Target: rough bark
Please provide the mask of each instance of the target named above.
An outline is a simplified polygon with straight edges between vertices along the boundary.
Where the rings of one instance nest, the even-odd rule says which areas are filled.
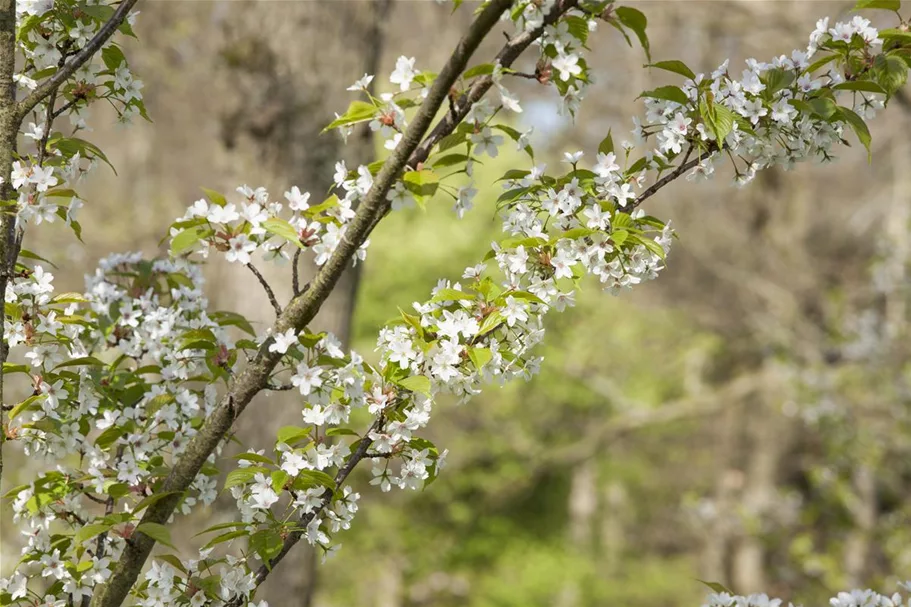
[[[14,197],[10,179],[19,123],[16,114],[15,86],[12,79],[15,68],[15,53],[16,17],[15,0],[0,0],[0,177],[2,181],[0,188],[0,200],[6,201]],[[0,224],[0,293],[4,295],[16,258],[14,231],[15,225],[15,215],[3,214]],[[3,338],[5,327],[5,313],[0,315],[0,363],[6,363],[9,351],[8,342]],[[3,465],[3,449],[5,438],[4,414],[0,408],[0,481],[2,481]],[[0,372],[0,403],[4,403],[4,375]]]

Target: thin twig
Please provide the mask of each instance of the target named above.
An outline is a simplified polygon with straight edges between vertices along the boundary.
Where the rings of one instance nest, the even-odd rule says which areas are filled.
[[[691,145],[688,149],[680,165],[670,173],[656,182],[644,191],[629,206],[624,209],[624,212],[629,212],[633,210],[664,187],[676,179],[682,174],[700,163],[703,158],[697,158],[687,161],[693,150]]]
[[[269,385],[264,389],[274,391],[289,391],[295,389],[295,386],[288,384],[282,384],[278,385]]]
[[[16,113],[19,120],[23,118],[36,106],[62,84],[97,53],[106,42],[111,38],[127,17],[130,11],[139,0],[123,0],[111,17],[98,31],[92,39],[67,63],[49,78],[45,80],[30,94],[16,105]]]
[[[368,431],[360,441],[356,450],[336,475],[334,480],[336,487],[341,486],[358,463],[365,458],[367,451],[374,441],[368,436],[383,426],[385,419],[382,415],[373,422]],[[260,585],[274,568],[300,540],[303,535],[303,531],[297,530],[288,535],[284,541],[281,551],[272,559],[268,565],[262,565],[258,570],[256,576],[256,585]],[[330,503],[334,494],[333,490],[327,488],[322,497],[319,506],[309,513],[303,516],[300,521],[301,529],[306,529],[307,525]],[[232,601],[228,607],[233,607],[240,604]]]
[[[79,98],[74,98],[66,103],[53,113],[53,118],[55,119],[57,118],[68,110],[75,106],[80,100]]]
[[[46,158],[46,153],[47,143],[49,139],[54,120],[55,114],[53,110],[57,98],[58,88],[55,88],[51,93],[48,102],[44,130],[39,145],[37,164],[39,167],[43,167],[43,163]]]
[[[277,300],[273,290],[266,280],[251,262],[244,265],[246,265],[256,277],[265,290],[271,304],[277,316],[280,316],[282,312],[282,308]]]

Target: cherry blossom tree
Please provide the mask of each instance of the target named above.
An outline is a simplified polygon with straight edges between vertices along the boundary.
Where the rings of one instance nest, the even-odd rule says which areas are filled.
[[[878,30],[861,14],[839,24],[820,18],[805,48],[735,68],[725,61],[709,74],[697,74],[680,60],[650,61],[646,14],[608,0],[489,0],[476,7],[472,23],[438,74],[427,70],[416,57],[400,57],[387,78],[393,93],[373,94],[370,73],[348,87],[356,98],[326,129],[347,138],[362,122],[381,137],[389,156],[366,166],[336,165],[332,195],[321,202],[297,184],[279,196],[245,185],[228,195],[209,190],[167,228],[168,257],[148,260],[136,253],[112,254],[86,280],[85,293],[56,293],[47,260],[24,246],[27,234],[46,222],[63,221],[80,237],[78,180],[108,157],[82,137],[86,108],[105,100],[125,123],[146,118],[141,81],[132,72],[117,38],[132,35],[135,0],[108,4],[66,0],[1,0],[0,10],[0,173],[3,195],[0,284],[6,296],[2,345],[3,376],[27,379],[26,388],[0,380],[3,414],[2,449],[16,448],[48,465],[40,475],[5,495],[28,542],[13,575],[0,581],[0,603],[40,605],[258,605],[256,591],[302,539],[329,556],[358,511],[359,494],[346,481],[362,463],[380,490],[425,488],[443,471],[447,452],[421,436],[442,393],[467,403],[485,385],[534,376],[543,362],[534,347],[544,339],[544,316],[572,308],[580,281],[594,279],[613,294],[659,277],[673,240],[672,228],[642,208],[649,198],[681,177],[707,180],[728,163],[736,184],[746,185],[764,168],[833,160],[837,148],[855,138],[869,150],[867,125],[905,84],[911,59],[911,37],[898,0],[860,0],[857,9],[879,9],[898,21],[896,28]],[[371,231],[393,210],[451,199],[457,218],[470,211],[479,188],[496,186],[471,181],[475,161],[496,156],[505,144],[527,152],[530,168],[512,168],[500,179],[503,236],[457,279],[441,278],[428,297],[384,326],[377,336],[378,363],[372,364],[311,323],[346,269],[366,259]],[[585,55],[587,39],[607,25],[641,46],[652,68],[672,73],[681,83],[643,92],[645,112],[618,147],[609,131],[590,164],[582,151],[566,154],[560,172],[537,164],[527,136],[500,119],[523,108],[509,81],[526,78],[558,91],[564,113],[575,114],[596,74]],[[200,264],[219,254],[257,277],[276,315],[272,327],[259,334],[241,314],[209,309]],[[229,463],[221,454],[240,416],[275,390],[300,395],[301,424],[279,428],[274,444],[255,445]],[[192,558],[173,551],[169,523],[214,500],[221,489],[236,499],[236,520],[206,528]],[[904,605],[904,597],[857,589],[832,598],[834,606]],[[259,268],[267,263],[286,263],[294,297],[281,302]],[[779,605],[765,595],[737,596],[711,582],[708,605]],[[488,62],[474,62],[476,49],[502,27],[507,41]],[[513,68],[524,53],[536,56],[533,74]],[[303,263],[313,271],[311,281],[301,281]]]

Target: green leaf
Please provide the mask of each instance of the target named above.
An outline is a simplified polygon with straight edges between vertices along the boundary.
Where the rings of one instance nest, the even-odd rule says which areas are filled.
[[[121,437],[126,433],[123,428],[116,426],[112,426],[103,431],[98,437],[95,442],[95,446],[101,449],[107,449],[117,441]]]
[[[261,224],[264,229],[294,244],[301,249],[305,249],[298,236],[298,233],[290,223],[283,219],[274,217],[266,220]]]
[[[208,228],[196,227],[184,230],[180,232],[172,238],[170,249],[172,255],[179,255],[193,247],[198,241],[202,239],[204,234],[208,231]]]
[[[284,490],[285,485],[289,477],[289,474],[283,470],[277,470],[272,472],[271,476],[271,480],[272,488],[275,492],[280,493]]]
[[[814,113],[822,118],[827,120],[836,114],[838,107],[834,101],[826,97],[818,97],[812,99],[807,102]]]
[[[163,555],[156,555],[154,558],[167,563],[185,574],[188,574],[188,572],[181,560],[177,556],[169,554]]]
[[[272,529],[263,529],[250,536],[249,547],[261,557],[268,567],[271,559],[281,551],[283,544],[281,537],[278,532]]]
[[[210,202],[223,207],[227,205],[227,200],[224,195],[214,190],[204,187],[200,189],[206,194],[206,195]]]
[[[277,442],[281,443],[285,443],[290,445],[304,439],[309,439],[310,435],[310,429],[294,426],[284,426],[277,431]]]
[[[437,303],[447,301],[473,300],[477,297],[470,293],[450,288],[444,288],[438,290],[430,302]]]
[[[95,145],[85,140],[78,138],[73,137],[69,138],[61,138],[53,141],[53,146],[64,153],[68,157],[72,157],[77,151],[83,156],[89,158],[97,157],[108,165],[116,175],[116,171],[101,149]]]
[[[648,60],[651,61],[649,40],[646,33],[647,21],[645,14],[635,8],[620,6],[615,9],[615,14],[621,23],[633,31],[639,40]]]
[[[245,317],[237,313],[224,311],[217,311],[210,314],[212,319],[222,326],[236,326],[247,333],[254,336],[257,335],[253,327]]]
[[[836,60],[841,57],[838,55],[832,54],[818,59],[812,63],[805,69],[803,73],[810,74],[823,67],[829,63]]]
[[[470,157],[466,154],[460,154],[455,153],[437,157],[431,160],[430,163],[435,168],[442,168],[457,165],[466,162]]]
[[[148,523],[143,523],[136,527],[136,531],[144,534],[157,542],[174,549],[176,549],[171,540],[169,529],[164,525],[150,522]]]
[[[874,9],[883,9],[898,12],[901,7],[901,0],[858,0],[853,10]]]
[[[469,348],[468,353],[470,359],[478,371],[482,369],[484,365],[492,359],[493,355],[489,348]]]
[[[419,393],[429,397],[431,396],[431,384],[430,379],[425,376],[419,375],[415,376],[411,376],[400,380],[395,383],[413,392]]]
[[[74,534],[74,544],[79,545],[86,541],[110,530],[114,526],[113,524],[93,523],[82,527]]]
[[[713,105],[714,111],[713,119],[710,125],[720,145],[732,131],[736,117],[734,113],[726,107],[719,104]]]
[[[99,5],[92,5],[85,3],[81,3],[79,10],[95,19],[95,20],[103,22],[109,20],[114,13],[114,9],[110,6],[98,4]]]
[[[111,44],[102,50],[102,59],[109,70],[115,70],[126,61],[125,57],[121,49],[115,44]]]
[[[25,249],[21,249],[19,253],[19,257],[30,259],[43,262],[48,264],[56,269],[57,267],[54,263],[43,257],[29,250]]]
[[[207,549],[219,544],[241,537],[249,535],[249,531],[241,529],[241,530],[230,531],[217,536],[204,545],[203,550]]]
[[[563,19],[568,27],[569,33],[578,40],[579,40],[582,45],[586,44],[590,32],[588,28],[588,24],[586,20],[579,16],[575,15],[571,15],[563,18]]]
[[[697,581],[703,584],[708,587],[712,590],[717,593],[727,593],[733,595],[734,593],[723,585],[719,583],[715,582],[710,582],[702,580],[697,579]]]
[[[834,86],[832,90],[844,90],[864,92],[884,94],[888,94],[881,86],[874,82],[866,80],[861,81],[852,81],[844,82]]]
[[[245,484],[251,480],[252,480],[257,472],[261,472],[266,469],[255,467],[247,467],[243,468],[237,468],[228,473],[224,485],[224,489],[228,489],[234,486]]]
[[[197,537],[201,535],[215,531],[219,531],[225,529],[243,528],[248,526],[250,524],[240,521],[233,521],[213,525],[194,535],[193,537]]]
[[[876,79],[888,95],[892,95],[906,84],[908,77],[908,66],[900,57],[893,55],[878,55],[874,61],[873,70]]]
[[[684,106],[688,105],[690,101],[685,92],[677,86],[668,85],[666,86],[659,87],[653,90],[643,92],[639,97],[646,97],[670,101],[677,103]]]
[[[439,185],[439,176],[433,171],[429,169],[425,169],[420,171],[410,171],[405,173],[403,177],[403,181],[407,190],[413,194],[420,201],[425,201],[431,199],[436,192]]]
[[[766,89],[764,92],[770,99],[772,94],[789,86],[795,81],[795,73],[791,70],[785,70],[781,68],[772,68],[765,74],[764,79],[766,83]]]
[[[263,455],[255,453],[243,453],[235,456],[234,455],[234,459],[253,462],[266,464],[269,465],[275,465],[275,462],[271,459]]]
[[[135,514],[161,500],[162,499],[171,495],[179,494],[179,491],[168,491],[170,492],[154,493],[142,500],[132,508],[131,512]]]
[[[87,303],[88,301],[82,294],[75,292],[67,292],[56,295],[51,301],[51,303],[56,304],[83,303]]]
[[[337,427],[328,429],[325,434],[327,436],[350,436],[361,437],[358,433],[348,428]]]
[[[886,41],[893,40],[899,40],[906,43],[911,42],[911,31],[904,31],[899,29],[891,28],[889,29],[879,30],[879,37]]]
[[[868,163],[872,158],[872,154],[870,146],[872,139],[868,127],[861,117],[851,110],[845,107],[837,107],[840,114],[844,119],[853,129],[859,140],[866,149],[868,153]]]
[[[57,369],[75,366],[105,366],[104,362],[94,357],[88,356],[90,357],[83,357],[71,359],[57,365],[54,369]]]
[[[502,324],[504,320],[502,313],[498,311],[496,311],[486,317],[482,322],[477,335],[484,335],[492,331]]]
[[[338,127],[365,121],[373,118],[377,112],[378,108],[372,104],[362,101],[356,100],[351,102],[346,112],[330,123],[322,132],[328,131]]]
[[[22,373],[29,374],[29,368],[27,365],[4,362],[2,368],[3,374],[17,373],[18,372]]]
[[[315,470],[302,470],[299,474],[295,482],[295,486],[298,486],[298,483],[307,484],[310,486],[322,486],[332,490],[335,490],[335,482],[333,478],[324,472]]]
[[[695,74],[684,62],[677,60],[670,60],[668,61],[661,61],[645,66],[648,67],[654,67],[682,75],[691,80],[695,80]]]
[[[614,152],[614,143],[612,137],[612,129],[609,129],[607,136],[603,139],[599,145],[598,149],[599,153],[608,154]]]
[[[462,78],[469,79],[479,76],[492,74],[494,70],[494,64],[490,63],[484,63],[465,70],[462,75]]]

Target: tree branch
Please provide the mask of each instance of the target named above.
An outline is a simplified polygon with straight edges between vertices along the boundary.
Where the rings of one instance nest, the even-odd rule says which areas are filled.
[[[468,91],[455,100],[450,100],[451,105],[450,110],[437,124],[431,132],[411,155],[406,166],[416,167],[428,158],[434,146],[445,137],[451,134],[467,115],[473,105],[479,101],[493,85],[493,76],[487,75],[475,79]],[[510,67],[529,46],[543,34],[545,28],[559,20],[564,14],[578,5],[578,0],[559,0],[544,20],[543,25],[531,31],[527,31],[510,38],[506,33],[507,41],[494,59],[504,68]],[[387,204],[382,213],[378,215],[368,230],[368,235],[390,210]]]
[[[701,162],[703,158],[698,158],[687,161],[693,150],[691,145],[687,150],[681,163],[670,173],[656,182],[640,194],[624,211],[628,213],[635,209],[645,201],[667,185],[675,180],[681,175]]]
[[[276,316],[280,316],[282,312],[282,307],[278,302],[273,290],[264,277],[251,262],[244,265],[256,276],[256,277],[264,289],[275,312]]]
[[[39,103],[60,86],[83,65],[92,58],[114,34],[126,18],[131,10],[138,0],[123,0],[111,17],[99,30],[91,40],[67,63],[49,78],[40,83],[36,89],[25,98],[19,102],[16,108],[16,116],[21,121]]]
[[[15,96],[16,90],[13,78],[15,72],[16,52],[16,0],[0,0],[0,177],[2,181],[0,188],[0,199],[5,200],[15,199],[15,192],[11,186],[11,175],[13,159],[16,153],[18,132],[21,122],[17,117]],[[5,293],[18,255],[15,239],[15,214],[4,213],[0,219],[0,293]],[[6,363],[9,352],[9,342],[4,338],[5,314],[0,314],[0,363]],[[5,440],[4,414],[0,411],[0,481],[3,473],[3,456],[2,452]],[[0,402],[4,401],[4,377],[0,372]]]
[[[478,15],[439,74],[395,151],[377,175],[373,185],[348,226],[345,236],[331,257],[318,273],[305,293],[293,300],[275,322],[272,334],[282,333],[291,328],[300,330],[313,319],[366,237],[377,216],[384,212],[387,193],[403,172],[410,156],[418,146],[453,84],[465,68],[470,57],[511,4],[513,0],[491,0]],[[263,343],[254,359],[232,384],[229,390],[175,464],[159,489],[159,493],[169,493],[145,510],[140,523],[166,524],[183,494],[191,484],[206,460],[227,434],[236,418],[257,394],[267,386],[271,373],[281,358],[280,354],[267,351],[272,339]],[[123,553],[107,584],[98,587],[92,599],[91,607],[119,607],[127,597],[155,543],[154,539],[138,531]],[[348,473],[360,459],[353,455],[341,472]]]

